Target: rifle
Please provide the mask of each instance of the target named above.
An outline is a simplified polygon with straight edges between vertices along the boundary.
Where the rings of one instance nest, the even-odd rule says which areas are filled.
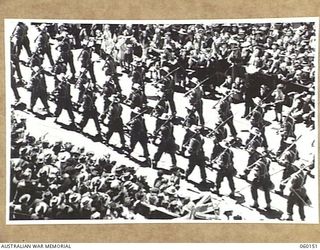
[[[302,136],[301,134],[295,141],[294,143],[293,143],[288,147],[284,150],[278,158],[281,158],[282,155],[293,147]]]
[[[213,109],[215,109],[218,104],[222,101],[223,101],[228,98],[232,93],[233,95],[233,91],[229,91],[231,92],[223,98],[218,101],[212,108]]]
[[[227,121],[233,117],[235,116],[233,114],[231,115],[217,126],[217,127],[208,134],[207,133],[207,137],[209,137],[215,132],[222,126],[226,124]]]
[[[184,95],[185,96],[189,95],[191,92],[201,86],[203,83],[213,77],[208,77],[206,78],[200,82],[194,87],[187,91]]]
[[[249,111],[251,112],[244,118],[247,119],[258,107],[262,106],[264,101],[270,96],[272,92],[270,91],[268,95],[264,98],[261,100],[261,104],[257,105],[256,106],[253,110]]]
[[[131,125],[132,122],[136,119],[140,117],[149,110],[147,109],[145,110],[133,117],[130,121],[125,124],[127,125]]]
[[[170,116],[167,121],[166,121],[155,131],[154,136],[156,136],[161,130],[161,129],[169,123],[173,117],[174,116]]]
[[[164,76],[159,80],[156,82],[152,84],[155,85],[156,85],[163,81],[164,79],[179,69],[181,68],[179,67],[177,67],[177,68],[171,71]]]

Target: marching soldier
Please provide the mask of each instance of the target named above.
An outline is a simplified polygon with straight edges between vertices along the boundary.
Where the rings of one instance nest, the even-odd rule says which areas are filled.
[[[60,56],[59,54],[58,60],[60,60],[64,62],[65,64],[69,64],[70,70],[72,74],[72,80],[75,79],[75,70],[73,58],[73,54],[71,50],[71,45],[69,39],[67,35],[68,35],[66,32],[65,35],[60,39],[62,39],[60,43],[56,48],[56,49],[60,51]]]
[[[189,98],[189,103],[194,107],[198,114],[201,127],[202,126],[204,126],[203,107],[203,103],[202,99],[203,93],[200,87],[197,87],[199,88],[195,88],[193,91],[192,90],[188,96]],[[198,83],[199,85],[199,82],[197,78],[193,77],[194,78],[191,78],[189,82],[195,84],[195,87]]]
[[[183,157],[186,150],[186,145],[190,144],[189,143],[189,141],[193,134],[190,130],[190,127],[193,125],[198,125],[198,118],[195,114],[195,110],[193,106],[189,105],[186,108],[188,113],[182,125],[186,130],[186,132],[183,139],[180,153]]]
[[[141,109],[145,107],[147,103],[147,98],[145,94],[144,93],[143,89],[141,85],[137,83],[134,83],[132,86],[132,91],[129,96],[128,99],[129,105],[130,103],[130,108],[133,109],[137,107],[141,108]]]
[[[229,185],[231,192],[229,196],[232,198],[236,197],[235,196],[235,187],[234,183],[233,176],[235,176],[237,172],[235,168],[234,167],[233,157],[233,153],[228,144],[227,143],[224,147],[221,143],[216,143],[211,156],[213,160],[212,159],[212,163],[217,165],[218,166],[218,170],[216,180],[216,184],[215,193],[219,195],[220,191],[221,183],[225,177],[228,179]]]
[[[112,97],[112,101],[109,107],[108,112],[108,125],[107,123],[108,128],[108,132],[106,133],[106,137],[105,141],[108,146],[109,142],[109,141],[114,132],[120,133],[119,134],[122,146],[122,148],[125,148],[125,142],[123,126],[123,122],[121,117],[122,113],[122,107],[120,104],[120,100],[117,96],[113,95]]]
[[[274,97],[275,105],[275,117],[274,121],[279,121],[281,125],[282,121],[282,110],[283,104],[285,100],[285,96],[282,89],[283,89],[283,84],[278,84],[276,90],[273,91],[272,96]],[[280,116],[278,120],[278,115]]]
[[[112,95],[116,94],[116,87],[112,78],[109,74],[108,76],[107,74],[105,83],[103,86],[102,93],[104,101],[104,111],[100,118],[101,118],[102,122],[104,121],[108,112],[109,107],[111,103],[111,101],[110,99]]]
[[[19,21],[13,32],[11,36],[11,41],[13,41],[16,46],[17,44],[17,56],[19,57],[21,52],[22,46],[25,48],[28,55],[28,57],[30,57],[32,53],[31,54],[30,46],[30,42],[28,36],[28,26],[24,23]]]
[[[169,109],[168,105],[165,100],[164,94],[161,91],[158,96],[159,100],[158,102],[152,111],[151,116],[155,117],[156,119],[156,124],[155,129],[153,133],[155,135],[156,132],[160,127],[163,123],[163,121],[161,118],[161,117],[166,116],[167,112],[168,114],[168,109]]]
[[[75,88],[76,86],[79,90],[78,97],[78,108],[83,102],[85,93],[87,84],[90,84],[90,80],[87,76],[87,70],[84,68],[80,68],[80,74],[75,84]]]
[[[73,106],[72,101],[72,97],[70,91],[70,84],[65,77],[65,73],[61,73],[61,74],[57,76],[59,83],[57,87],[54,92],[57,97],[57,106],[56,110],[54,114],[56,118],[55,121],[56,122],[62,111],[64,109],[67,111],[69,116],[71,120],[71,126],[75,127],[75,117],[72,110]]]
[[[157,136],[159,132],[160,134],[160,144],[158,145],[158,149],[154,156],[154,158],[152,162],[153,167],[156,168],[157,164],[161,157],[163,153],[167,153],[170,154],[173,166],[176,166],[177,161],[176,158],[175,154],[176,150],[175,138],[173,132],[174,126],[172,122],[171,123],[171,119],[168,115],[164,115],[163,123],[160,127],[156,132],[155,135]]]
[[[248,116],[250,117],[250,123],[253,129],[254,128],[258,128],[261,134],[261,136],[263,139],[262,143],[265,148],[268,148],[268,145],[267,140],[265,134],[265,122],[263,118],[264,116],[264,110],[262,106],[262,102],[260,98],[256,97],[258,98],[254,98],[254,102],[256,106],[254,108],[249,114]]]
[[[11,73],[13,78],[16,71],[16,75],[17,77],[19,82],[23,82],[23,80],[20,68],[20,63],[19,58],[17,52],[17,45],[15,45],[11,42],[10,41],[11,57],[11,62],[10,60],[11,66]],[[15,83],[14,85],[12,80],[11,84],[15,94],[16,100],[17,98],[17,96],[14,89],[14,86],[16,86],[16,78],[14,79]]]
[[[297,167],[293,165],[294,162],[299,159],[299,154],[296,148],[296,139],[292,137],[288,137],[286,141],[284,141],[288,146],[282,153],[279,157],[278,160],[279,165],[284,167],[284,169],[280,186],[279,185],[279,190],[276,191],[277,194],[282,195],[283,195],[283,191],[285,188],[286,181],[288,181],[288,178],[294,173],[298,171]]]
[[[12,62],[11,61],[10,67],[11,65],[11,87],[13,91],[15,97],[16,103],[18,103],[20,99],[20,97],[19,93],[17,89],[17,84],[15,76],[14,77],[15,68]]]
[[[134,67],[132,74],[132,80],[133,84],[137,83],[138,84],[142,87],[141,88],[143,91],[143,93],[145,89],[144,86],[144,74],[145,74],[143,66],[142,68],[142,64],[141,60],[137,60],[139,61],[135,61],[132,63]]]
[[[105,71],[105,75],[108,76],[108,75],[111,76],[114,83],[116,87],[116,89],[121,95],[122,90],[119,83],[118,74],[116,68],[117,70],[117,66],[116,63],[114,59],[111,55],[107,54],[106,53],[106,57],[104,66],[101,69]]]
[[[252,197],[254,201],[253,205],[251,207],[255,208],[259,208],[258,199],[258,189],[261,187],[265,194],[265,198],[267,206],[265,207],[266,211],[271,209],[270,202],[271,204],[270,191],[274,186],[270,178],[269,169],[271,161],[266,157],[267,153],[263,147],[258,147],[256,151],[252,146],[251,153],[248,160],[248,164],[244,172],[246,174],[239,176],[245,180],[250,173],[250,171],[253,178],[251,185],[251,191]]]
[[[295,131],[295,122],[293,118],[289,115],[286,117],[284,116],[283,126],[280,128],[279,132],[281,136],[280,145],[278,150],[277,151],[276,155],[277,157],[281,155],[288,145],[284,142],[290,137],[296,138]]]
[[[30,111],[32,112],[38,98],[42,101],[44,107],[47,112],[48,115],[52,115],[51,114],[48,103],[48,98],[47,87],[45,78],[45,74],[50,75],[52,75],[50,73],[41,68],[37,66],[36,66],[32,68],[31,79],[31,94]]]
[[[201,184],[205,184],[206,182],[206,177],[207,177],[205,169],[205,156],[203,148],[204,140],[201,136],[200,131],[200,127],[199,127],[195,125],[190,126],[190,130],[193,134],[190,139],[189,142],[188,151],[189,157],[189,162],[188,167],[186,171],[186,179],[188,182],[188,179],[197,164],[199,166],[200,170],[201,180],[202,178]]]
[[[143,113],[141,113],[141,109],[137,107],[132,113],[131,115],[131,119],[129,123],[131,127],[130,135],[130,144],[129,155],[132,153],[137,143],[139,142],[143,149],[144,155],[146,159],[146,160],[150,160],[149,156],[148,145],[147,147],[148,142],[147,127],[146,129],[145,121],[143,117]]]
[[[219,120],[221,123],[225,123],[229,126],[231,134],[236,141],[237,137],[237,133],[233,123],[233,114],[231,110],[231,106],[232,98],[230,92],[227,96],[220,100],[218,106],[218,112]]]
[[[247,139],[245,147],[246,149],[250,147],[256,148],[261,147],[266,144],[264,142],[264,137],[262,135],[261,131],[256,127],[252,127],[250,130],[250,134],[248,139]]]
[[[290,192],[287,203],[287,210],[288,216],[287,220],[290,221],[294,220],[293,219],[293,208],[296,204],[299,208],[299,213],[301,221],[305,221],[305,216],[304,207],[305,205],[310,206],[311,202],[307,194],[305,187],[304,187],[306,179],[306,171],[308,171],[308,169],[302,164],[299,171],[292,175],[290,183]]]
[[[58,60],[57,60],[53,69],[54,76],[55,82],[55,88],[58,87],[59,81],[60,80],[56,77],[61,74],[66,74],[67,72],[67,67],[65,63],[60,59]]]
[[[174,99],[174,88],[175,84],[172,76],[169,71],[169,67],[165,66],[161,68],[160,72],[162,76],[161,86],[161,90],[163,91],[165,100],[169,102],[170,109],[173,116],[177,115],[176,114],[176,109]]]
[[[84,44],[83,45],[83,49],[79,55],[78,57],[78,61],[80,61],[81,67],[86,69],[89,72],[92,83],[96,86],[96,80],[94,72],[94,63],[92,60],[92,51],[91,47],[88,46],[88,43]]]
[[[40,25],[42,26],[40,32],[39,36],[35,39],[36,49],[38,52],[44,56],[45,53],[47,55],[49,60],[52,67],[54,66],[54,62],[52,57],[50,41],[49,40],[50,38],[45,25]]]
[[[85,92],[83,103],[83,117],[79,125],[81,132],[86,125],[89,119],[93,119],[98,133],[97,136],[100,140],[102,138],[101,131],[101,129],[98,118],[99,114],[96,107],[95,102],[97,98],[91,86],[88,86]]]

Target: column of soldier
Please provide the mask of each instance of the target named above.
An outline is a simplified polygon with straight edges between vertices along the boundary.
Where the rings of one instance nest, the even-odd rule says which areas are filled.
[[[246,112],[244,117],[250,120],[251,127],[249,137],[243,145],[233,124],[234,116],[231,109],[234,94],[233,90],[226,93],[214,106],[218,113],[218,119],[213,129],[205,135],[214,141],[214,147],[209,161],[207,161],[203,150],[205,125],[203,114],[203,97],[202,84],[209,79],[200,80],[195,77],[186,77],[184,84],[190,88],[184,95],[190,102],[186,108],[188,113],[183,122],[186,132],[180,150],[177,150],[174,133],[174,126],[177,122],[175,102],[174,98],[175,86],[178,77],[176,73],[184,66],[168,67],[176,59],[165,56],[153,65],[161,64],[155,71],[157,79],[153,85],[158,88],[158,101],[155,107],[148,107],[145,93],[146,77],[149,69],[141,59],[125,59],[122,66],[127,69],[132,81],[132,92],[128,98],[123,95],[119,81],[119,75],[117,71],[117,62],[111,54],[99,54],[104,60],[105,83],[101,88],[96,82],[92,57],[94,47],[90,44],[93,40],[82,40],[82,50],[77,60],[81,63],[80,73],[76,78],[71,38],[66,27],[62,25],[58,34],[54,37],[59,43],[58,48],[59,52],[58,59],[54,62],[51,53],[50,37],[44,24],[39,26],[39,34],[35,41],[37,50],[31,52],[27,33],[28,27],[20,21],[15,28],[11,38],[11,85],[18,102],[20,98],[17,89],[17,84],[22,81],[20,62],[32,70],[30,82],[31,99],[29,108],[32,112],[38,98],[42,101],[48,115],[52,115],[49,109],[48,101],[51,97],[47,94],[45,75],[54,77],[55,89],[52,94],[57,106],[54,116],[58,118],[64,108],[67,111],[71,120],[71,127],[81,132],[86,125],[89,119],[93,119],[98,133],[96,138],[108,145],[111,137],[114,133],[119,133],[123,151],[130,156],[138,142],[141,144],[147,164],[155,169],[163,153],[170,154],[173,167],[177,166],[176,153],[188,158],[189,162],[185,175],[186,182],[196,166],[199,166],[203,186],[207,185],[206,167],[218,171],[213,192],[219,195],[219,191],[222,181],[226,177],[229,183],[231,199],[236,197],[234,179],[238,173],[234,166],[232,146],[239,146],[250,153],[246,169],[239,177],[246,180],[249,173],[254,172],[254,178],[251,184],[251,192],[254,203],[251,207],[258,208],[258,189],[262,189],[266,195],[267,211],[271,209],[270,191],[274,188],[269,171],[270,161],[277,161],[282,168],[283,174],[281,183],[276,193],[282,196],[286,183],[291,183],[290,194],[288,200],[288,220],[292,220],[292,208],[294,204],[298,204],[301,220],[305,219],[303,207],[309,204],[309,200],[304,188],[304,184],[315,163],[306,164],[298,167],[293,164],[299,158],[296,143],[300,138],[295,136],[295,118],[288,113],[285,117],[280,106],[276,110],[276,118],[280,114],[280,121],[282,122],[280,147],[275,154],[269,151],[265,133],[266,124],[263,118],[266,111],[265,99],[255,98],[250,111]],[[149,156],[148,145],[150,136],[148,133],[144,118],[146,114],[156,117],[156,127],[152,135],[152,141],[159,147],[151,161]],[[125,125],[122,120],[122,104],[130,105],[131,111],[130,121]],[[95,104],[98,93],[104,98],[104,112],[100,115]],[[284,102],[283,86],[279,84],[273,95],[278,98],[278,103]],[[70,89],[72,85],[79,89],[78,102],[74,106]],[[28,63],[18,59],[23,45],[29,57]],[[48,58],[52,67],[51,71],[46,70],[42,67],[45,54]],[[79,124],[75,124],[74,108],[78,112],[82,111],[82,119]],[[130,135],[130,147],[126,149],[126,143],[124,133],[128,128]],[[108,130],[106,133],[102,133],[101,124],[107,121]],[[226,124],[229,127],[232,139],[227,141],[228,135]],[[156,48],[148,48],[148,50],[164,53],[164,51]],[[73,76],[67,78],[68,65]],[[16,81],[15,72],[19,81]],[[300,94],[296,99],[302,98]]]

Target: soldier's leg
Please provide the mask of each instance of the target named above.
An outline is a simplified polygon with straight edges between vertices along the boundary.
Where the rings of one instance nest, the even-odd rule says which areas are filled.
[[[67,60],[70,66],[70,71],[71,71],[73,78],[75,75],[75,71],[76,73],[73,60],[73,55],[71,51],[70,50]]]
[[[83,114],[83,117],[79,124],[81,130],[85,127],[89,119],[89,115],[87,114]]]
[[[255,208],[259,207],[258,202],[258,183],[256,179],[254,179],[251,186],[251,192],[252,198],[254,202],[253,206],[251,207],[257,207]]]
[[[200,124],[203,125],[204,125],[205,121],[204,123],[203,110],[202,104],[203,106],[202,99],[201,102],[199,105],[197,105],[196,109],[198,113],[199,117]]]
[[[11,87],[13,91],[16,101],[20,100],[20,96],[17,89],[16,82],[16,81],[14,77],[11,77]]]
[[[233,176],[232,174],[228,174],[227,177],[230,189],[232,194],[234,194],[235,190],[235,186]]]
[[[118,133],[119,133],[121,143],[124,148],[126,141],[125,140],[123,128],[123,125],[121,125],[121,128]]]
[[[176,114],[176,108],[175,103],[173,97],[174,99],[173,94],[171,94],[168,99],[170,108],[173,116],[174,115]]]
[[[237,133],[233,123],[233,118],[232,118],[228,120],[227,123],[230,129],[231,135],[236,138],[237,137]]]
[[[98,118],[98,114],[94,114],[92,118],[93,118],[97,131],[100,136],[101,133],[101,129],[100,124]]]
[[[18,60],[17,59],[14,63],[15,68],[17,75],[17,76],[20,82],[22,80],[22,76],[20,66],[20,64]]]
[[[295,203],[295,199],[294,194],[290,193],[290,194],[287,201],[287,212],[288,216],[287,220],[291,220],[292,222],[293,218],[292,220],[293,211],[293,207]]]
[[[95,78],[93,63],[91,63],[88,68],[89,72],[92,82],[93,83],[95,84],[96,82],[96,76]]]
[[[33,90],[31,91],[31,95],[30,108],[32,112],[35,105],[38,98],[38,96],[35,90]]]
[[[219,195],[219,190],[221,186],[221,183],[225,176],[225,175],[222,171],[218,171],[217,173],[216,180],[216,194],[217,192]]]
[[[265,200],[267,205],[267,209],[268,207],[270,208],[271,199],[270,195],[270,191],[269,188],[266,183],[265,183],[263,187],[263,189],[265,196]]]
[[[40,96],[40,100],[41,100],[45,109],[49,112],[49,108],[47,96],[47,93],[42,93]]]
[[[300,218],[303,222],[305,219],[304,204],[303,200],[299,199],[297,203],[297,204],[299,208],[299,212]]]
[[[176,166],[177,162],[176,158],[175,151],[171,152],[170,153],[171,158],[172,162],[172,165],[175,166]]]
[[[52,57],[51,49],[50,45],[46,50],[45,52],[47,55],[49,60],[52,67],[54,66],[54,61]]]
[[[70,118],[72,122],[73,125],[75,121],[75,117],[72,110],[72,104],[71,104],[69,105],[68,105],[66,109]]]
[[[188,167],[185,174],[186,176],[186,180],[188,180],[188,178],[194,169],[196,165],[196,163],[194,157],[195,156],[190,156],[189,161]]]
[[[204,155],[199,157],[201,158],[199,159],[198,160],[198,165],[200,169],[200,173],[202,181],[205,181],[207,178],[205,166],[205,159]]]
[[[148,139],[146,137],[146,140],[140,140],[140,143],[143,149],[144,155],[144,157],[148,158],[149,156],[148,144],[146,143],[148,143]]]
[[[62,111],[62,105],[57,104],[56,111],[55,109],[54,115],[56,118],[57,119],[60,115]]]
[[[130,146],[129,153],[130,155],[133,151],[138,141],[138,138],[137,140],[136,136],[131,135],[130,140]]]
[[[26,51],[28,55],[28,57],[31,57],[32,54],[30,48],[30,42],[28,37],[26,36],[23,40],[23,45],[26,50]]]
[[[158,162],[159,162],[159,161],[161,157],[164,152],[164,148],[160,145],[158,148],[158,149],[154,156],[153,161],[153,166],[156,167]]]
[[[115,75],[114,74],[112,78],[116,87],[116,89],[120,94],[122,91],[121,86],[120,86],[118,77]]]
[[[290,174],[287,166],[283,172],[282,179],[281,179],[281,184],[279,186],[279,190],[274,193],[276,193],[280,195],[283,195],[283,192],[285,188],[285,184],[283,183],[282,182],[283,181],[287,179],[288,177],[289,179]]]

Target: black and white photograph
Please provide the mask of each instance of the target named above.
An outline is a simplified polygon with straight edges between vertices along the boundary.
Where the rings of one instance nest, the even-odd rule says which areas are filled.
[[[274,19],[182,20],[167,21],[137,20],[73,20],[5,19],[6,85],[6,204],[7,224],[190,223],[270,223],[319,224],[318,159],[318,71],[319,18],[280,18]]]

